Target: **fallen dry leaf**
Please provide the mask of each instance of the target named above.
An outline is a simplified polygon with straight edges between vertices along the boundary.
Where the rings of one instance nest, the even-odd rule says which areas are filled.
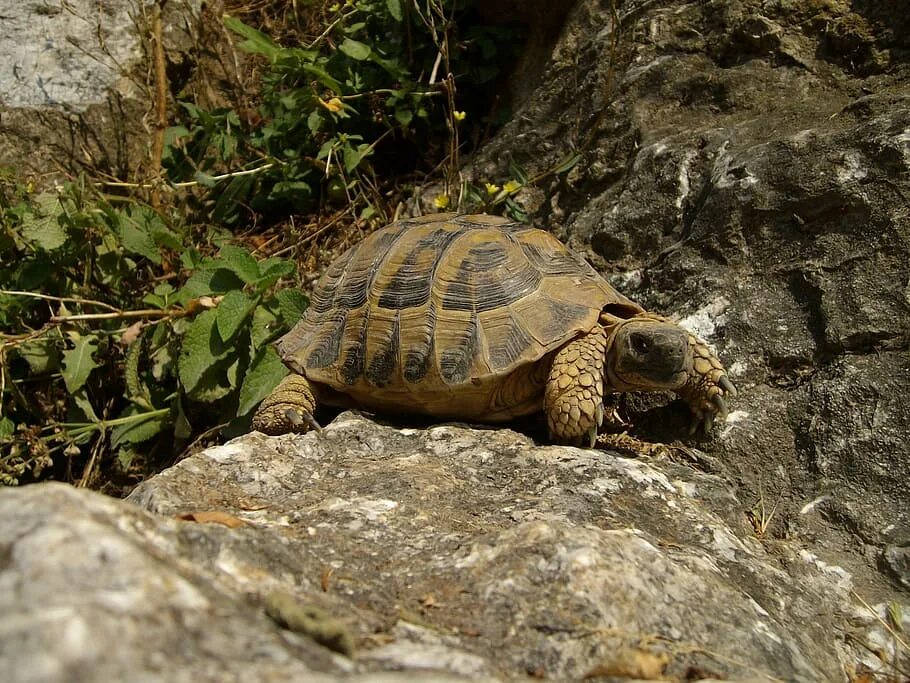
[[[183,521],[187,521],[199,523],[210,523],[221,524],[230,528],[235,528],[245,526],[246,522],[234,516],[227,513],[216,511],[195,511],[177,515],[177,518]]]

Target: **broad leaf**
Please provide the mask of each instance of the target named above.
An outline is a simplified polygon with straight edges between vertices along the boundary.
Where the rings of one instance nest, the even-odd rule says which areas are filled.
[[[58,370],[60,363],[60,355],[57,347],[53,340],[45,338],[25,342],[18,346],[17,351],[18,355],[27,362],[32,373],[37,374],[42,374],[46,372]]]
[[[115,447],[125,444],[139,443],[147,440],[155,436],[165,429],[169,423],[169,415],[160,411],[145,413],[140,413],[129,410],[127,415],[121,417],[135,417],[130,422],[114,427],[111,432],[111,446]]]
[[[194,272],[180,290],[174,295],[173,300],[178,303],[185,306],[189,301],[203,296],[223,293],[242,288],[243,282],[237,275],[225,268],[214,268],[210,263]]]
[[[264,306],[259,306],[254,310],[250,333],[250,337],[251,347],[254,353],[265,343],[274,337],[281,328],[275,315]]]
[[[226,293],[216,309],[217,328],[222,341],[226,342],[231,340],[243,324],[252,309],[256,304],[256,300],[239,290],[234,290]]]
[[[99,366],[92,357],[97,349],[97,340],[95,336],[78,337],[74,343],[74,348],[63,352],[64,359],[62,373],[68,392],[73,395],[84,385],[93,369]]]
[[[84,387],[71,395],[75,408],[79,410],[86,421],[95,423],[100,422],[89,399],[85,388]]]
[[[276,296],[279,306],[279,311],[283,322],[290,327],[294,325],[301,320],[309,303],[308,299],[301,290],[294,288],[288,288],[277,292]]]
[[[139,206],[133,206],[128,209],[115,212],[111,215],[114,223],[113,227],[119,237],[124,248],[128,251],[144,257],[153,263],[161,264],[161,256],[153,235],[154,230],[164,228],[164,224],[159,215],[150,208]]]
[[[238,47],[247,52],[262,55],[273,61],[277,59],[282,53],[282,48],[266,35],[255,29],[245,24],[241,21],[229,15],[225,14],[223,20],[226,27],[246,39]]]
[[[239,277],[246,283],[252,283],[259,279],[260,275],[260,269],[258,263],[246,249],[232,245],[224,245],[221,249],[217,260],[218,264],[231,271]]]
[[[245,415],[251,411],[269,394],[288,373],[288,369],[281,360],[274,349],[270,346],[264,348],[258,353],[246,375],[240,390],[239,398],[238,415]]]
[[[208,309],[199,314],[189,327],[183,339],[178,364],[178,372],[180,381],[186,392],[190,393],[196,390],[206,372],[213,368],[216,361],[226,357],[232,349],[221,340],[216,328],[217,315],[215,310]]]
[[[390,14],[396,21],[401,22],[403,18],[401,0],[386,0],[387,8]]]
[[[43,250],[49,251],[59,248],[67,241],[67,232],[58,220],[60,209],[58,197],[54,194],[42,194],[36,198],[37,213],[28,213],[24,216],[21,231],[23,237]]]
[[[350,173],[356,169],[364,158],[372,154],[374,148],[370,145],[365,143],[357,146],[355,150],[354,146],[346,145],[343,152],[345,170]]]
[[[371,48],[367,45],[358,41],[346,37],[343,42],[339,45],[339,49],[345,54],[354,59],[360,61],[366,60],[371,55]]]
[[[261,292],[274,284],[281,278],[291,274],[295,271],[295,266],[293,262],[280,258],[272,257],[261,262],[260,265],[262,271],[262,275],[256,284],[257,290]]]
[[[4,440],[8,438],[13,435],[16,426],[14,422],[7,417],[2,417],[0,420],[0,440]]]

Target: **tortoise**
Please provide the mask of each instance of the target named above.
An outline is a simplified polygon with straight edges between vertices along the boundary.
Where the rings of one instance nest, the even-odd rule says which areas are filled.
[[[544,410],[551,441],[592,447],[605,417],[604,399],[613,393],[637,391],[674,391],[686,401],[694,415],[694,424],[710,429],[716,416],[726,417],[726,398],[736,393],[720,361],[701,340],[667,319],[648,312],[615,290],[588,263],[547,232],[496,216],[446,213],[400,220],[367,236],[332,263],[320,279],[302,320],[276,344],[278,353],[291,372],[262,403],[253,418],[252,428],[272,435],[318,427],[312,415],[317,403],[493,424]]]

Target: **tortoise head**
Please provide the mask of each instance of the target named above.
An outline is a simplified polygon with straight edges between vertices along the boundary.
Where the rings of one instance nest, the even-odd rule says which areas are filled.
[[[605,380],[614,391],[633,391],[678,390],[687,381],[692,362],[688,333],[676,325],[660,320],[645,318],[633,318],[619,322],[612,333],[605,360]]]

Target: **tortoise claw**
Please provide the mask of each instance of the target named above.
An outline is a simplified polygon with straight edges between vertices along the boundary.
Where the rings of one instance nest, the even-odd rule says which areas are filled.
[[[729,379],[725,373],[719,379],[717,383],[723,391],[731,397],[737,397],[737,391],[735,387]]]
[[[718,394],[713,396],[711,400],[714,406],[717,410],[717,414],[722,418],[725,419],[728,414],[728,408],[724,399],[722,395]]]
[[[285,410],[285,416],[290,424],[295,428],[295,431],[306,431],[298,429],[305,425],[308,429],[312,429],[318,432],[322,432],[322,428],[312,415],[306,411],[300,411],[295,408],[289,408]]]

